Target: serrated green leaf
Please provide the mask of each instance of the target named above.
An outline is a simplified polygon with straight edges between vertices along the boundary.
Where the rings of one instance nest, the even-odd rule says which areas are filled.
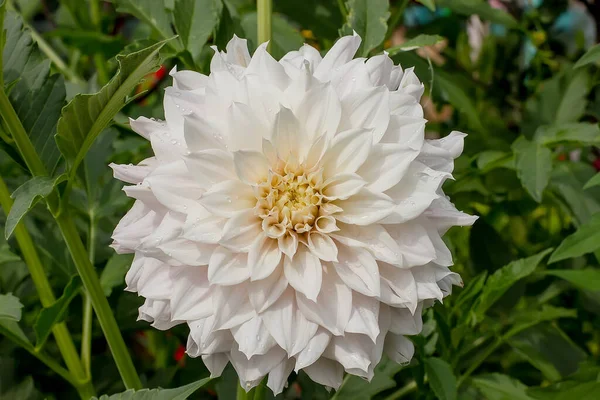
[[[392,56],[399,52],[404,51],[409,51],[417,49],[423,47],[436,45],[444,40],[443,36],[435,35],[422,34],[408,40],[400,45],[389,48],[386,51]]]
[[[591,79],[589,72],[584,69],[582,70],[577,70],[570,78],[564,92],[560,98],[560,102],[554,118],[555,123],[560,124],[577,121],[584,115],[587,104],[587,100],[586,99],[591,89],[590,81]]]
[[[301,47],[304,41],[299,31],[291,25],[285,18],[278,14],[274,14],[272,20],[272,25],[273,33],[271,47],[271,54],[277,59],[282,58],[288,51],[296,50]],[[257,43],[257,15],[255,11],[244,15],[241,21],[242,28],[248,40],[255,44]]]
[[[434,393],[439,400],[455,400],[457,397],[457,380],[450,365],[445,361],[439,358],[427,358],[424,363],[426,372],[429,379],[429,384]]]
[[[6,220],[5,229],[5,237],[8,239],[12,234],[16,226],[31,208],[41,199],[49,195],[56,184],[65,179],[65,175],[61,175],[55,178],[47,177],[35,177],[26,182],[14,191],[11,196],[14,200],[14,204],[11,208]]]
[[[596,173],[594,176],[587,181],[583,188],[584,190],[595,186],[599,186],[600,184],[600,173]]]
[[[504,293],[518,281],[530,275],[546,255],[552,251],[552,249],[547,249],[535,255],[514,261],[506,265],[495,272],[488,278],[483,289],[479,295],[473,306],[470,317],[473,325],[479,323],[487,311],[495,302],[501,298]]]
[[[447,7],[458,14],[470,17],[471,15],[475,14],[491,22],[504,25],[509,28],[517,28],[517,21],[511,15],[506,12],[496,8],[494,8],[484,0],[437,0],[437,6],[442,7]]]
[[[196,59],[210,36],[217,27],[221,17],[223,5],[221,0],[176,0],[173,15],[175,28],[185,48],[191,53],[193,58]]]
[[[545,145],[549,145],[564,142],[579,142],[592,145],[595,144],[600,143],[600,125],[593,123],[566,123],[540,127],[536,132],[534,138],[535,141]]]
[[[81,280],[79,276],[73,276],[65,288],[61,297],[54,302],[51,306],[43,308],[39,313],[34,324],[34,329],[36,336],[36,349],[41,349],[55,324],[59,323],[63,318],[67,311],[69,305],[75,296],[79,294],[82,284]]]
[[[100,283],[107,298],[112,293],[112,289],[124,282],[124,277],[133,260],[133,256],[129,254],[125,255],[118,254],[114,254],[109,260],[101,274],[100,279]]]
[[[128,54],[116,56],[120,67],[114,77],[97,94],[79,94],[63,109],[58,124],[57,133],[55,137],[59,148],[69,165],[69,179],[73,178],[79,165],[82,161],[96,138],[112,120],[115,115],[126,103],[127,97],[142,78],[159,66],[159,50],[165,45],[166,41],[162,41],[145,49]]]
[[[575,69],[585,66],[592,63],[596,63],[600,62],[600,44],[596,44],[589,49],[576,63],[574,66]]]
[[[211,380],[210,378],[205,378],[181,387],[172,389],[144,389],[136,391],[131,389],[121,393],[108,396],[109,395],[103,395],[98,398],[94,397],[93,400],[184,400],[186,399],[197,390]]]
[[[523,186],[535,201],[541,202],[543,192],[548,184],[552,170],[552,151],[538,143],[530,141],[521,136],[513,144],[512,148],[515,155],[515,163],[517,174]]]
[[[21,260],[21,258],[15,254],[10,251],[10,248],[8,244],[4,240],[4,238],[0,238],[0,265],[7,263],[19,261]]]
[[[375,374],[371,382],[367,382],[363,379],[357,376],[351,375],[347,375],[339,389],[331,399],[350,400],[360,400],[373,398],[377,394],[385,390],[395,386],[394,376],[403,366],[385,358],[376,366],[374,373]]]
[[[582,256],[582,255],[593,252],[598,249],[600,249],[600,213],[596,213],[589,221],[585,222],[579,227],[575,233],[566,237],[551,256],[549,262],[549,264],[569,258]]]
[[[58,74],[50,75],[50,61],[45,58],[32,38],[27,28],[25,28],[20,16],[12,12],[7,12],[4,21],[4,28],[6,32],[6,38],[3,50],[3,74],[5,82],[16,82],[8,94],[9,99],[42,162],[48,171],[52,174],[61,156],[53,139],[60,112],[64,104],[66,94],[63,76]]]
[[[568,162],[564,161],[557,164],[553,169],[550,182],[552,189],[558,193],[565,201],[579,225],[584,223],[592,218],[594,214],[600,212],[600,188],[593,187],[586,190],[582,190],[584,185],[596,172],[594,168],[587,163],[577,162]]]
[[[390,16],[388,0],[347,0],[346,5],[348,12],[346,25],[343,28],[346,34],[350,34],[355,31],[361,36],[362,42],[358,52],[361,56],[367,57],[369,52],[381,44],[385,38],[388,27],[387,22]]]
[[[545,271],[546,275],[556,276],[569,282],[578,288],[583,290],[594,291],[600,291],[600,269],[594,268],[585,268],[587,269],[575,270],[549,270]]]
[[[486,400],[531,400],[533,399],[526,394],[527,387],[518,380],[505,375],[496,373],[492,374],[479,376],[472,379],[473,385],[479,389],[483,394]]]
[[[0,295],[0,332],[20,344],[25,346],[29,345],[29,341],[21,329],[18,324],[21,318],[23,305],[20,303],[19,299],[11,294],[4,295]]]

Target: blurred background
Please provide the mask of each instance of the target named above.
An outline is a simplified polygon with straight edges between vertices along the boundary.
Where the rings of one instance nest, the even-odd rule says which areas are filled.
[[[426,86],[422,102],[428,121],[426,136],[437,139],[456,129],[468,133],[464,154],[457,160],[453,180],[444,189],[460,210],[481,216],[473,227],[453,229],[445,236],[466,287],[426,312],[423,334],[413,337],[417,351],[411,364],[403,367],[384,361],[371,385],[355,377],[346,381],[336,396],[341,399],[596,399],[600,398],[600,250],[600,180],[596,172],[600,170],[600,50],[597,45],[600,32],[600,3],[596,0],[491,0],[375,0],[367,2],[373,16],[386,21],[387,32],[367,53],[375,56],[385,50],[404,68],[413,67]],[[162,66],[137,86],[135,96],[100,136],[85,160],[88,185],[75,187],[72,197],[81,237],[93,252],[91,257],[146,387],[176,387],[209,375],[201,360],[185,356],[187,328],[179,326],[164,333],[136,320],[141,298],[124,291],[123,277],[132,260],[109,249],[113,227],[131,205],[107,164],[139,162],[151,155],[149,143],[130,130],[127,117],[162,117],[163,88],[171,85],[170,70],[175,66],[208,74],[213,45],[222,50],[233,34],[247,38],[252,52],[256,45],[256,2],[249,0],[13,0],[7,2],[28,32],[37,47],[30,69],[48,59],[67,102],[79,93],[95,93],[111,79],[119,67],[115,57],[178,35],[162,49]],[[274,0],[272,55],[276,58],[307,43],[324,52],[341,36],[369,25],[351,13],[359,0]],[[75,391],[27,352],[0,337],[0,399],[77,399]],[[76,270],[46,207],[37,205],[25,220],[56,293],[61,293]],[[28,336],[42,306],[14,241],[0,240],[0,293],[13,293],[24,305],[21,326]],[[92,378],[98,393],[114,393],[124,390],[97,321],[92,322]],[[12,191],[29,178],[11,140],[0,141],[0,174]],[[291,376],[288,388],[278,399],[326,399],[332,395],[301,374]],[[229,365],[222,377],[196,392],[194,399],[235,399],[236,375]],[[522,267],[511,262],[560,246],[572,234],[564,252],[524,275],[513,271]],[[78,344],[88,306],[79,295],[70,304],[65,319]],[[430,358],[443,360],[452,381],[432,381]],[[482,309],[477,307],[495,286],[506,286],[492,306]],[[185,26],[182,14],[193,8],[195,27]],[[18,50],[5,48],[4,60],[18,56]],[[450,397],[443,397],[445,383],[457,388]],[[59,354],[50,340],[45,349],[50,354]],[[502,275],[512,268],[512,281]],[[587,246],[575,246],[587,238]]]

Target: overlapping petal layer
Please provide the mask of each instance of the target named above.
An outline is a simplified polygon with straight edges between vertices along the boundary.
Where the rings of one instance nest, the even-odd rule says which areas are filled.
[[[161,330],[184,322],[191,328],[186,352],[193,357],[200,356],[215,377],[230,361],[248,390],[268,375],[268,386],[276,393],[281,392],[291,371],[303,369],[314,381],[334,388],[340,385],[344,371],[370,379],[384,352],[396,362],[409,362],[414,351],[411,342],[403,336],[420,333],[422,309],[449,294],[453,285],[461,284],[460,277],[448,269],[453,260],[440,236],[451,226],[472,224],[476,218],[457,211],[440,187],[451,175],[454,160],[462,152],[464,133],[453,132],[441,140],[425,140],[423,112],[419,102],[424,87],[411,69],[402,70],[385,54],[368,59],[353,58],[361,39],[357,36],[342,37],[324,57],[309,45],[288,54],[278,62],[261,45],[251,58],[245,40],[234,37],[224,52],[215,51],[209,76],[189,71],[172,71],[173,85],[165,91],[165,122],[142,118],[130,122],[133,129],[151,142],[155,156],[137,165],[112,165],[117,178],[130,184],[124,191],[137,202],[115,229],[113,246],[119,253],[135,253],[134,262],[126,277],[127,288],[146,298],[139,317]]]

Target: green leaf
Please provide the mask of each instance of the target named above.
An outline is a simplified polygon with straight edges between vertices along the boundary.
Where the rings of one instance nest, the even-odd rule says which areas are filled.
[[[447,7],[458,14],[469,17],[474,14],[478,15],[484,19],[488,20],[491,22],[504,25],[509,28],[517,28],[517,21],[508,13],[499,9],[491,7],[486,0],[437,0],[437,6],[442,8]]]
[[[577,310],[551,306],[544,303],[540,309],[536,308],[522,310],[514,312],[511,328],[503,335],[506,337],[510,337],[519,332],[545,321],[551,321],[562,318],[577,318]]]
[[[392,47],[386,50],[390,56],[392,56],[401,51],[409,51],[417,49],[423,47],[436,45],[444,40],[443,36],[435,35],[422,34],[408,40],[400,45]]]
[[[7,217],[5,228],[5,236],[7,240],[12,234],[17,225],[29,210],[41,199],[49,195],[56,184],[65,179],[65,174],[55,178],[47,177],[35,177],[26,182],[14,191],[11,196],[15,201]]]
[[[425,361],[425,370],[429,379],[429,383],[431,388],[439,400],[455,400],[457,397],[457,380],[450,365],[445,361],[439,358],[427,358]]]
[[[560,103],[556,112],[554,122],[560,124],[577,121],[584,115],[587,104],[586,99],[591,89],[590,81],[591,79],[588,71],[584,69],[575,72],[570,78],[564,92],[561,97]]]
[[[277,59],[282,58],[288,51],[297,50],[303,45],[304,40],[299,31],[291,25],[285,18],[278,14],[273,14],[272,21],[272,28],[273,32],[271,46],[271,54]],[[257,15],[255,11],[244,15],[241,21],[242,28],[248,40],[255,44],[257,43]]]
[[[417,0],[417,2],[422,4],[428,8],[429,10],[434,11],[436,10],[435,0]]]
[[[143,389],[136,391],[130,389],[121,393],[108,396],[109,395],[102,395],[99,399],[95,397],[91,398],[94,400],[185,400],[192,394],[211,380],[210,378],[206,378],[181,387],[172,389]]]
[[[114,2],[117,7],[117,11],[130,14],[151,27],[158,34],[161,39],[169,39],[173,37],[174,33],[171,26],[173,18],[171,10],[167,9],[162,1],[150,0],[115,0]],[[179,40],[169,42],[169,45],[180,51],[184,49]]]
[[[368,56],[369,52],[381,44],[385,38],[386,33],[388,28],[387,21],[390,15],[389,8],[389,0],[347,0],[346,7],[348,11],[346,26],[345,24],[343,30],[349,34],[354,30],[362,37],[362,43],[357,53],[364,57]]]
[[[535,141],[545,145],[554,144],[564,142],[579,142],[592,145],[595,144],[600,143],[600,125],[593,123],[568,123],[564,124],[561,124],[539,127],[534,136]]]
[[[567,381],[543,388],[528,388],[527,393],[535,399],[544,400],[597,400],[598,394],[600,391],[600,381],[579,382]]]
[[[515,163],[517,174],[523,186],[535,201],[541,202],[543,192],[549,181],[552,170],[552,151],[538,143],[529,141],[522,136],[513,143],[512,148],[515,154]]]
[[[23,306],[20,302],[19,299],[11,294],[4,295],[0,294],[0,319],[5,320],[20,321],[21,317],[21,310]]]
[[[69,305],[75,296],[79,294],[82,284],[81,280],[78,276],[74,276],[65,287],[62,295],[55,303],[48,307],[43,308],[39,313],[34,324],[34,329],[36,336],[36,349],[41,349],[55,324],[60,322],[66,313]]]
[[[475,302],[471,311],[471,320],[473,325],[477,323],[481,320],[488,309],[511,287],[518,281],[530,275],[546,255],[550,253],[553,249],[547,249],[533,256],[517,260],[510,263],[493,273],[487,280],[483,289]]]
[[[389,388],[393,388],[396,384],[393,378],[396,373],[402,368],[402,366],[384,357],[374,370],[374,376],[371,382],[367,382],[363,379],[357,376],[351,375],[346,375],[342,384],[339,389],[331,399],[356,400],[370,399],[377,394]]]
[[[508,339],[509,345],[522,357],[541,372],[548,380],[555,381],[561,380],[576,371],[580,363],[586,359],[586,353],[569,339],[567,335],[559,329],[556,325],[549,323],[544,323],[529,328]]]
[[[125,255],[118,254],[114,254],[109,260],[101,274],[100,279],[100,283],[107,298],[112,293],[112,289],[117,286],[122,284],[124,281],[124,277],[133,260],[133,256],[129,254]]]
[[[173,13],[175,28],[184,46],[192,55],[195,60],[198,57],[204,45],[217,26],[221,17],[223,5],[221,0],[176,0]]]
[[[600,249],[600,213],[596,213],[592,218],[592,219],[582,224],[575,233],[565,238],[550,258],[549,264],[569,258],[576,257],[593,252],[598,249]]]
[[[3,74],[5,82],[16,82],[8,94],[9,99],[40,158],[48,171],[52,174],[61,156],[53,139],[58,119],[65,100],[66,93],[63,76],[58,74],[50,75],[50,61],[44,58],[30,34],[28,29],[24,27],[21,17],[9,11],[5,16],[4,25],[6,32],[6,38],[3,50]]]
[[[125,44],[123,38],[119,36],[108,35],[94,31],[61,28],[50,31],[46,36],[53,38],[59,38],[63,40],[65,44],[72,46],[80,50],[82,54],[91,55],[99,53],[105,56],[107,59],[116,55],[121,51]]]
[[[553,190],[557,192],[565,201],[578,224],[582,224],[591,219],[595,213],[600,212],[600,188],[590,188],[584,191],[583,186],[596,172],[594,168],[587,163],[562,161],[553,168],[550,184]]]
[[[587,269],[575,270],[549,270],[545,271],[546,275],[556,276],[569,282],[580,289],[591,291],[600,291],[600,269],[594,268],[585,268]]]
[[[531,400],[533,399],[526,394],[527,387],[518,380],[505,375],[496,373],[494,374],[484,375],[473,378],[472,381],[473,385],[479,389],[483,394],[486,400]]]
[[[589,179],[587,183],[584,185],[583,189],[587,189],[595,186],[599,186],[600,184],[600,173],[596,173],[593,177]]]
[[[575,69],[585,66],[592,63],[598,63],[600,60],[600,44],[596,44],[589,49],[577,62],[574,66],[574,70]]]
[[[96,138],[112,120],[117,113],[127,102],[127,97],[144,76],[156,69],[160,64],[158,51],[165,45],[166,41],[162,41],[145,49],[124,55],[118,55],[119,70],[109,83],[96,94],[79,94],[63,109],[58,125],[56,141],[60,150],[69,164],[69,179],[73,178],[79,165],[82,161]]]
[[[0,238],[0,265],[7,263],[20,261],[22,259],[21,258],[10,251],[10,248],[8,244],[4,240],[4,238]]]

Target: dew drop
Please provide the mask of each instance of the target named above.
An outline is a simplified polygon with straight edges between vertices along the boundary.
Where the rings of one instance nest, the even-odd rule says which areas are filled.
[[[169,142],[171,142],[171,144],[175,145],[179,142],[177,140],[173,139]]]

